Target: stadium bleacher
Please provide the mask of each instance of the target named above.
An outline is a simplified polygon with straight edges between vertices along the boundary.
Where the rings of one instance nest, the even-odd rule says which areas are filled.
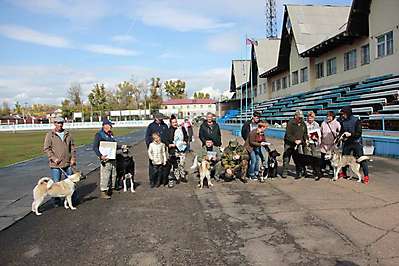
[[[382,129],[381,121],[389,121],[390,130],[399,130],[399,75],[388,74],[381,76],[369,78],[363,81],[332,87],[316,89],[311,91],[265,101],[254,104],[253,109],[244,110],[224,120],[227,123],[239,123],[251,118],[253,111],[261,111],[263,119],[272,122],[278,121],[282,123],[293,117],[295,110],[300,109],[306,113],[313,110],[316,114],[316,120],[320,121],[324,120],[326,113],[331,110],[338,113],[341,108],[345,106],[351,106],[353,109],[353,113],[361,118],[369,128],[378,129]]]

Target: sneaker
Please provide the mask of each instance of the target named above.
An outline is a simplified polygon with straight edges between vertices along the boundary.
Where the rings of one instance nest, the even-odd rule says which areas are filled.
[[[169,180],[168,185],[169,188],[173,188],[175,184],[174,180]]]
[[[363,183],[367,185],[369,182],[369,176],[364,176],[363,181]]]
[[[345,172],[341,171],[338,175],[338,179],[341,178],[346,178],[347,176]]]
[[[101,191],[100,198],[105,199],[111,199],[111,197],[109,196],[107,191]]]

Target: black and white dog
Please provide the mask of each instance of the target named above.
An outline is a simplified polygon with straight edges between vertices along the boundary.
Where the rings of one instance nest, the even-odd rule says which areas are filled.
[[[120,187],[120,181],[123,181],[123,188],[125,193],[127,190],[127,181],[129,178],[130,182],[130,188],[131,192],[135,192],[134,176],[135,174],[135,163],[133,159],[133,157],[131,153],[132,147],[128,145],[122,145],[118,151],[117,150],[116,163],[117,174],[116,185],[117,189],[121,188]]]
[[[274,149],[269,152],[268,165],[268,177],[272,178],[277,177],[277,172],[278,164],[277,157],[281,156],[279,155],[281,154]]]

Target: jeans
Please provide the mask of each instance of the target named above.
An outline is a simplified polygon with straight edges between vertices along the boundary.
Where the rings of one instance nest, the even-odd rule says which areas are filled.
[[[344,143],[342,149],[342,154],[345,155],[350,155],[353,151],[353,157],[354,155],[357,159],[358,158],[364,155],[363,152],[363,147],[361,143],[357,142],[353,142],[349,143]],[[360,162],[360,164],[364,174],[364,176],[368,176],[368,167],[367,160]],[[345,167],[344,169],[343,167],[343,172],[346,173],[347,167]]]
[[[267,147],[262,146],[261,148],[260,146],[260,153],[261,159],[263,163],[263,167],[266,169],[268,168],[268,164],[269,152],[269,148]]]
[[[249,177],[251,178],[255,178],[259,173],[259,168],[261,160],[261,155],[260,148],[253,148],[253,149],[250,154],[250,158],[249,173]]]
[[[54,182],[58,182],[62,180],[62,175],[66,176],[65,175],[59,168],[51,168],[51,173],[52,179]],[[71,167],[69,166],[61,169],[69,176],[73,174],[73,171]],[[75,191],[72,196],[72,202],[75,203],[77,202],[78,198],[77,191]],[[54,203],[60,205],[61,201],[61,199],[57,197],[58,198],[54,198]]]

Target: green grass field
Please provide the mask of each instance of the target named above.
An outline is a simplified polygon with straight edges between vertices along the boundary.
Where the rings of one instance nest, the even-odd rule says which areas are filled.
[[[42,150],[46,131],[30,131],[32,132],[0,133],[0,167],[4,167],[11,164],[36,157],[44,154]],[[92,143],[94,136],[98,129],[79,129],[70,131],[77,146],[84,144]],[[113,131],[115,136],[125,135],[136,130],[133,128],[114,128]]]

